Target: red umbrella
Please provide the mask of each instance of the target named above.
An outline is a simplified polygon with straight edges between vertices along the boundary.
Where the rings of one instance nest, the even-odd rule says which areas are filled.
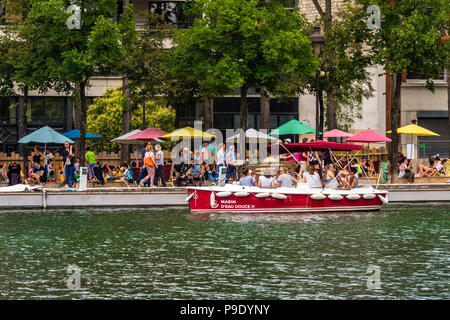
[[[126,140],[149,140],[161,137],[162,136],[167,134],[167,132],[151,127],[140,132],[126,138]]]
[[[377,132],[370,129],[367,129],[343,141],[348,142],[365,142],[369,143],[374,142],[372,143],[383,142],[389,142],[393,141],[389,138]]]
[[[290,152],[315,151],[325,151],[329,150],[336,151],[345,151],[360,150],[364,147],[361,145],[356,145],[340,143],[336,143],[332,142],[318,140],[313,142],[303,143],[292,143],[284,144],[285,149],[278,144],[273,144],[268,146],[269,151],[270,149],[278,147],[280,154],[287,153],[286,148]]]
[[[337,129],[333,129],[333,130],[325,132],[323,135],[324,138],[329,138],[346,137],[352,137],[353,135],[353,134],[342,131]]]

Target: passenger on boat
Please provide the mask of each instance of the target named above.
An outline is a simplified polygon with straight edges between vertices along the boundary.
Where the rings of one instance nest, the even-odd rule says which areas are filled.
[[[353,166],[349,172],[349,174],[344,181],[344,184],[347,190],[348,189],[358,188],[358,177],[356,176],[357,170],[357,168]]]
[[[315,165],[309,165],[306,172],[303,172],[303,181],[301,182],[305,183],[306,182],[310,188],[320,188],[323,186],[320,175],[319,174],[316,170],[314,166]]]
[[[349,171],[347,166],[346,166],[340,170],[337,175],[336,178],[341,188],[345,188],[346,187],[345,182],[346,178],[349,174]]]
[[[279,175],[277,181],[277,183],[273,182],[273,187],[276,188],[282,187],[285,188],[291,188],[298,183],[298,179],[295,177],[291,176],[288,172],[286,168],[281,168],[279,171]]]
[[[272,183],[273,179],[271,175],[270,169],[265,169],[264,171],[264,175],[261,175],[259,178],[258,183],[258,187],[263,188],[272,188]]]
[[[239,184],[242,186],[246,186],[250,187],[255,185],[255,178],[252,171],[246,168],[243,171],[243,175],[240,179]]]

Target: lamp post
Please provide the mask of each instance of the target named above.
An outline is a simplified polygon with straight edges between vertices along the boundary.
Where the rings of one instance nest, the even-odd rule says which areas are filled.
[[[314,26],[314,32],[309,38],[312,44],[315,55],[319,58],[321,54],[323,47],[325,43],[325,39],[320,31],[320,26]],[[320,71],[320,67],[316,72],[316,129],[315,140],[319,140],[320,135],[319,131],[320,121],[320,103],[319,98],[320,86],[319,79]]]

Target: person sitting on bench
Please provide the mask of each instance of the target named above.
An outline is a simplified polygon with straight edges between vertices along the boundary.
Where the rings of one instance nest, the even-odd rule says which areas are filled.
[[[42,184],[46,182],[47,182],[47,177],[45,167],[40,165],[40,163],[36,162],[33,163],[34,169],[33,173],[30,178],[32,182],[34,182],[37,184]]]

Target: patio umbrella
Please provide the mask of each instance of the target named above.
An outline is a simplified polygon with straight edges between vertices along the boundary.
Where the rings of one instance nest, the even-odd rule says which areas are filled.
[[[147,141],[154,140],[162,136],[168,134],[165,131],[151,127],[136,133],[125,138],[125,140],[128,140],[133,141],[131,140],[139,141],[138,143],[142,142],[143,141]],[[161,142],[163,141],[158,139],[160,143]]]
[[[419,136],[440,136],[440,135],[420,126],[419,126],[415,124],[411,124],[397,129],[397,133],[402,134],[407,134]],[[391,133],[391,131],[387,131],[387,133]]]
[[[46,149],[46,145],[50,143],[60,144],[64,144],[66,141],[70,143],[74,143],[74,141],[57,132],[53,129],[47,126],[45,126],[21,138],[18,142],[23,144],[34,143],[41,143],[45,145],[43,149]]]
[[[49,143],[62,144],[67,141],[70,143],[74,143],[74,141],[57,132],[53,129],[47,126],[45,126],[21,138],[18,142],[23,144],[32,143],[38,143],[47,144]]]
[[[174,132],[161,136],[160,138],[167,139],[169,139],[173,137],[193,138],[197,138],[210,139],[215,138],[215,135],[210,134],[193,128],[191,127],[186,127],[184,128],[175,130]]]
[[[245,138],[246,142],[253,141],[277,142],[278,140],[275,138],[254,129],[249,128],[245,132]],[[242,134],[238,133],[226,139],[227,142],[239,142],[241,135]]]
[[[302,134],[315,133],[315,129],[295,119],[292,119],[279,127],[273,130],[268,134],[271,135],[279,135],[298,134]]]
[[[389,138],[377,132],[370,129],[368,129],[354,135],[351,137],[344,140],[346,142],[365,142],[369,143],[374,142],[372,143],[383,142],[389,142],[393,141]]]
[[[114,139],[110,140],[110,142],[124,144],[135,144],[139,143],[139,142],[132,140],[127,139],[127,138],[140,132],[141,132],[141,130],[137,129],[136,130],[129,132]]]
[[[347,137],[352,137],[353,135],[353,134],[342,131],[337,129],[334,129],[326,132],[324,132],[323,137],[326,138],[330,138]]]
[[[73,139],[80,139],[81,137],[80,131],[79,129],[75,129],[61,134],[68,138]],[[86,139],[101,139],[102,137],[102,136],[86,133],[85,135]]]
[[[397,129],[397,133],[400,134],[407,134],[413,136],[413,135],[420,136],[440,136],[440,135],[420,126],[419,126],[415,124],[411,124]],[[413,146],[411,149],[407,147],[407,155],[410,154],[412,159],[414,152]],[[391,129],[390,131],[387,131],[387,133],[391,133]]]

